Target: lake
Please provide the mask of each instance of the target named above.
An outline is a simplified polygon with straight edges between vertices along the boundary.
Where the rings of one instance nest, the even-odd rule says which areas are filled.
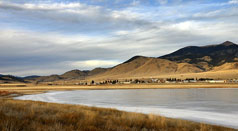
[[[20,96],[14,99],[27,100],[31,100],[49,102],[69,104],[78,104],[91,106],[104,107],[115,108],[120,110],[136,112],[158,114],[164,116],[173,118],[177,118],[212,124],[220,125],[234,128],[238,129],[238,89],[222,88],[210,88],[208,89],[202,88],[198,89],[142,89],[110,90],[86,90],[64,91],[55,91],[42,94]]]

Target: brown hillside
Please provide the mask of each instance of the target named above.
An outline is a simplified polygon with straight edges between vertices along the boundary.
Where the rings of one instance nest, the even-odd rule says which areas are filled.
[[[206,71],[210,71],[213,67],[220,66],[228,62],[238,62],[238,45],[232,42],[228,41],[227,41],[220,44],[204,46],[190,46],[182,48],[172,53],[159,57],[160,58],[167,59],[175,62],[182,63],[186,62],[187,63],[193,64]]]
[[[10,75],[1,75],[0,73],[0,83],[23,83],[27,82],[22,79],[22,78]]]
[[[140,67],[146,63],[150,58],[141,56],[142,57],[139,57],[129,62],[126,62],[118,65],[112,68],[105,72],[105,73],[99,75],[108,76],[113,76],[127,74],[127,73]]]
[[[109,69],[103,68],[96,68],[90,71],[83,71],[77,70],[77,69],[66,72],[64,74],[60,75],[43,76],[36,78],[36,81],[41,82],[49,82],[58,81],[73,80],[84,80],[86,77],[91,76],[92,76],[103,73]]]
[[[172,53],[158,58],[139,56],[135,56],[123,63],[111,68],[96,68],[90,71],[86,71],[74,70],[67,72],[62,75],[56,75],[37,78],[40,82],[44,82],[66,80],[79,80],[92,79],[96,80],[107,79],[133,78],[135,78],[164,77],[162,78],[175,77],[182,78],[186,77],[203,78],[223,78],[221,79],[230,78],[237,78],[238,60],[238,45],[231,42],[227,41],[221,44],[205,46],[191,46],[180,49]]]
[[[84,79],[87,75],[89,71],[85,71],[75,70],[71,70],[73,71],[69,71],[61,75],[62,78],[69,79],[76,79],[74,78]]]
[[[226,63],[220,66],[214,67],[212,71],[220,71],[231,70],[238,69],[238,62],[234,62],[232,63]]]
[[[178,66],[176,73],[196,73],[204,71],[199,68],[191,64],[185,63],[179,63]]]
[[[96,68],[92,70],[88,73],[88,76],[91,76],[103,73],[107,71],[108,70],[110,69],[104,68]]]
[[[157,76],[167,74],[172,74],[189,73],[193,73],[202,72],[202,70],[195,66],[191,64],[185,63],[178,63],[163,59],[158,58],[142,57],[136,57],[138,58],[132,60],[128,62],[123,63],[103,73],[90,78],[94,78],[107,79],[116,78],[120,78],[139,77],[146,77]]]
[[[48,82],[57,81],[62,79],[63,78],[58,75],[52,75],[50,76],[42,76],[36,79],[35,81],[40,82]]]

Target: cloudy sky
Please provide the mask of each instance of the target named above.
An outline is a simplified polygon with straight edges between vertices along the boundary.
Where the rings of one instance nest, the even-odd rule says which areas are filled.
[[[9,74],[22,76],[31,75],[39,75],[60,74],[72,69],[88,70],[97,67],[110,67],[127,60],[131,57],[136,55],[140,55],[157,57],[174,51],[185,46],[193,45],[200,46],[210,44],[218,44],[228,40],[238,43],[238,0],[19,0],[0,0],[0,74]]]

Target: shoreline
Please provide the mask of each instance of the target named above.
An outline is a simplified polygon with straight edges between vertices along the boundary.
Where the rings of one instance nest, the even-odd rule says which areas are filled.
[[[6,90],[13,93],[13,95],[11,94],[4,97],[2,97],[3,99],[7,98],[9,100],[16,100],[12,98],[15,97],[25,95],[29,95],[45,93],[52,91],[63,91],[82,90],[112,90],[131,89],[185,89],[204,88],[238,88],[238,84],[232,84],[234,85],[228,84],[194,84],[183,84],[179,85],[177,84],[161,85],[149,84],[151,85],[146,84],[144,85],[111,85],[104,87],[106,86],[39,86],[19,87],[0,87],[0,91],[3,89],[8,89]],[[177,118],[165,117],[167,119],[174,119],[179,121],[182,120],[189,121],[197,123],[201,123],[200,122],[196,122],[192,120],[180,119]],[[123,112],[134,113],[141,113],[139,112],[134,112],[122,110],[115,108],[115,109]],[[95,106],[90,106],[88,107],[95,108],[105,108],[110,109],[114,107],[107,108],[109,107],[97,107],[99,106],[93,107]],[[84,104],[78,106],[89,106],[87,105],[82,105]],[[161,115],[155,114],[153,115],[158,116],[160,116]],[[216,124],[211,124],[211,125],[215,125],[220,126]],[[26,101],[24,100],[19,100],[22,101]],[[33,102],[37,102],[39,101],[35,101]],[[68,104],[71,105],[73,104]],[[145,114],[148,115],[150,114]],[[0,98],[1,99],[1,95]]]
[[[49,91],[58,91],[77,90],[111,90],[130,89],[185,89],[204,88],[238,88],[238,84],[228,84],[224,83],[220,84],[214,84],[200,83],[192,84],[194,83],[184,84],[179,84],[175,83],[177,84],[140,84],[120,85],[96,85],[84,86],[68,85],[64,86],[60,85],[51,85],[53,86],[45,85],[37,85],[39,86],[31,85],[27,85],[23,87],[19,87],[15,84],[14,84],[11,86],[4,86],[0,84],[0,91],[17,92],[17,93],[25,95],[30,94],[36,94],[43,93]],[[1,93],[0,96],[1,98]]]
[[[140,106],[142,107],[126,106],[120,106],[100,105],[86,104],[82,103],[66,102],[54,101],[53,99],[49,99],[48,98],[47,95],[42,95],[47,98],[47,99],[42,99],[40,95],[39,96],[40,101],[52,103],[64,104],[75,105],[80,105],[92,107],[101,108],[107,108],[112,109],[110,108],[116,109],[120,111],[123,111],[135,113],[142,113],[147,115],[151,114],[160,116],[168,118],[182,120],[186,120],[199,123],[204,123],[209,124],[226,127],[236,129],[237,131],[238,127],[234,125],[235,124],[231,121],[230,122],[234,124],[229,126],[229,122],[227,123],[225,124],[220,121],[219,122],[219,117],[217,117],[218,121],[212,117],[215,120],[213,121],[209,121],[208,119],[210,115],[210,118],[213,114],[215,116],[218,114],[215,112],[211,112],[205,117],[203,119],[197,118],[196,114],[205,115],[206,115],[206,110],[205,112],[201,111],[191,110],[187,110],[187,115],[190,114],[190,118],[183,118],[183,116],[179,115],[185,111],[186,113],[186,110],[169,108],[160,107],[156,108],[150,107],[146,107]],[[31,96],[21,99],[24,100],[28,100],[39,101]],[[50,94],[59,94],[56,92],[64,92],[62,91],[49,91],[49,96],[49,98],[51,98],[51,95]],[[192,118],[191,113],[195,114],[194,118]],[[175,115],[170,115],[170,114],[174,114]],[[225,88],[221,88],[219,89],[223,89]],[[218,89],[220,88],[215,88]],[[231,89],[233,88],[228,88]]]
[[[214,125],[178,119],[169,118],[157,115],[120,111],[116,109],[111,108],[91,107],[80,105],[60,104],[54,103],[50,103],[35,101],[0,99],[0,130],[11,128],[13,130],[18,130],[22,129],[27,130],[46,130],[50,129],[53,130],[93,130],[97,131],[116,130],[123,130],[127,131],[134,130],[171,130],[169,131],[178,130],[199,130],[204,131],[209,130],[224,131],[222,130],[231,131],[235,131],[235,129]]]
[[[230,126],[220,124],[218,123],[205,120],[198,120],[192,119],[194,120],[187,118],[180,118],[172,116],[169,116],[162,114],[161,115],[161,111],[157,112],[159,111],[154,112],[155,109],[153,109],[153,113],[142,110],[144,109],[148,109],[146,110],[150,109],[146,107],[139,107],[140,108],[138,109],[133,109],[135,108],[139,108],[137,107],[123,106],[98,106],[90,104],[82,104],[84,103],[77,104],[67,103],[53,102],[41,101],[35,100],[31,100],[29,101],[38,102],[50,103],[57,104],[69,105],[78,106],[84,106],[94,108],[110,109],[114,109],[123,112],[132,113],[148,115],[152,115],[162,117],[169,119],[172,119],[180,121],[180,120],[192,122],[197,123],[210,125],[215,126],[223,127],[232,129],[237,130],[238,130],[238,127],[229,125]],[[159,110],[163,109],[162,113],[165,110],[172,110],[169,108],[160,108]],[[13,99],[13,100],[28,101],[30,100]]]

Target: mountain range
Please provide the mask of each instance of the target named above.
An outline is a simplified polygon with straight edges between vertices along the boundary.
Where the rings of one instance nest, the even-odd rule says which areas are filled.
[[[198,67],[205,71],[211,70],[213,67],[220,66],[223,64],[233,62],[238,62],[238,45],[235,44],[229,41],[227,41],[221,44],[205,46],[200,47],[196,46],[191,46],[180,49],[170,54],[159,57],[159,58],[166,59],[176,62],[180,63],[185,62],[196,65]]]
[[[11,82],[25,83],[26,82],[23,78],[10,75],[4,75],[0,74],[0,83],[13,83]]]
[[[83,80],[87,78],[88,77],[93,76],[104,73],[105,72],[109,69],[106,68],[96,68],[90,71],[86,70],[88,71],[83,71],[77,70],[77,69],[66,72],[65,73],[61,75],[57,75],[43,76],[36,78],[35,81],[42,82],[48,82],[62,80],[72,80],[76,79],[79,80]]]
[[[102,80],[109,79],[138,78],[161,77],[178,77],[185,76],[192,77],[224,77],[231,78],[238,77],[238,45],[229,41],[220,44],[204,46],[189,46],[178,50],[172,53],[163,56],[157,57],[135,56],[128,60],[120,64],[110,68],[96,68],[92,70],[88,71],[72,70],[60,75],[43,76],[39,77],[39,76],[28,77],[30,80],[40,82],[47,82],[58,81],[65,80],[63,81],[72,80],[87,80],[98,79]],[[221,75],[218,76],[217,73]]]

